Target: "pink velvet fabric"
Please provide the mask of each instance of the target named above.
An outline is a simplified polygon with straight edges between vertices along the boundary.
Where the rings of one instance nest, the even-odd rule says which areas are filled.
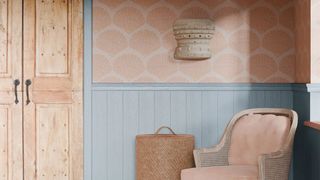
[[[231,139],[231,145],[229,153],[229,163],[232,165],[258,165],[258,155],[265,154],[278,151],[283,145],[287,139],[291,124],[290,118],[283,116],[279,116],[268,114],[269,115],[254,114],[252,115],[247,115],[239,119],[236,123],[233,129]]]
[[[218,166],[214,167],[196,168],[194,168],[182,170],[181,176],[181,180],[257,180],[258,178],[258,170],[257,166]]]

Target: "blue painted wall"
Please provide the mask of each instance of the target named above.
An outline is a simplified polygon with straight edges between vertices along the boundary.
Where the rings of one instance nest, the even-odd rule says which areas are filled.
[[[135,175],[135,164],[134,139],[137,134],[152,133],[159,127],[163,125],[171,126],[178,133],[188,133],[196,135],[196,147],[207,147],[216,144],[221,136],[225,127],[233,115],[243,109],[261,107],[275,107],[292,108],[299,113],[299,124],[295,140],[292,178],[296,180],[319,180],[319,152],[320,142],[318,138],[320,133],[303,126],[303,122],[310,119],[310,95],[305,85],[279,84],[92,84],[90,94],[91,102],[90,114],[87,131],[85,147],[86,151],[85,158],[90,163],[86,163],[86,179],[125,180],[133,180]]]
[[[320,180],[320,132],[317,130],[306,127],[305,133],[306,147],[306,157],[307,167],[306,169],[307,179],[316,180]],[[308,90],[310,94],[310,119],[316,121],[320,121],[320,84],[309,84],[308,86]]]
[[[134,142],[136,134],[154,133],[157,128],[163,125],[170,126],[178,133],[186,133],[195,135],[196,147],[208,147],[216,144],[222,135],[224,129],[234,114],[244,109],[259,107],[274,107],[293,108],[293,94],[291,85],[284,84],[190,84],[101,84],[92,86],[92,132],[91,147],[92,179],[121,180],[135,180],[135,146]]]
[[[306,162],[306,166],[305,170],[306,178],[304,179],[311,180],[320,180],[320,132],[317,130],[310,128],[306,128],[305,131],[305,141],[306,151],[305,149],[306,155],[305,154]]]
[[[294,148],[293,165],[293,170],[294,168],[293,174],[294,180],[307,180],[306,176],[307,176],[307,166],[306,156],[307,150],[305,141],[306,137],[305,133],[306,133],[307,128],[303,126],[303,122],[310,119],[310,95],[307,89],[306,85],[300,84],[298,85],[294,85],[293,107],[294,110],[298,113],[299,119],[298,127],[296,132]]]
[[[293,104],[294,109],[298,112],[300,120],[298,130],[296,135],[294,153],[294,180],[320,180],[320,132],[311,128],[303,126],[303,121],[314,120],[320,121],[319,106],[320,108],[320,88],[319,84],[308,84],[308,88],[305,87],[305,85],[295,85],[294,99]]]

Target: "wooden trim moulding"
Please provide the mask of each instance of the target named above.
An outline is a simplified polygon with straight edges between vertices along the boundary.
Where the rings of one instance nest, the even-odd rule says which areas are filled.
[[[293,91],[295,87],[293,84],[287,83],[264,83],[266,84],[258,83],[92,83],[92,90],[97,91],[114,90],[112,91],[131,90],[165,90],[177,91],[186,90],[190,91],[209,90],[219,90],[232,91],[237,90],[242,91],[240,90],[246,91],[250,90],[261,91]]]
[[[305,121],[304,124],[306,126],[317,130],[320,131],[320,122]]]

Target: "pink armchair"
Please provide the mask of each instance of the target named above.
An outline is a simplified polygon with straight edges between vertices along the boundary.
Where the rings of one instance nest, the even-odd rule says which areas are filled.
[[[220,142],[217,146],[211,148],[195,150],[194,153],[196,168],[182,170],[181,177],[182,180],[287,180],[289,173],[293,142],[298,120],[296,112],[288,109],[280,109],[262,108],[260,109],[251,109],[243,111],[235,115],[228,125]]]

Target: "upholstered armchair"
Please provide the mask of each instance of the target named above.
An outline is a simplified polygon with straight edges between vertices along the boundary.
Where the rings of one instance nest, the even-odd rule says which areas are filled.
[[[288,109],[280,109],[262,108],[260,109],[251,109],[243,111],[235,115],[228,125],[222,138],[219,144],[212,148],[195,150],[194,153],[196,168],[188,169],[182,171],[181,176],[181,180],[288,180],[292,150],[292,147],[298,119],[296,112]]]

